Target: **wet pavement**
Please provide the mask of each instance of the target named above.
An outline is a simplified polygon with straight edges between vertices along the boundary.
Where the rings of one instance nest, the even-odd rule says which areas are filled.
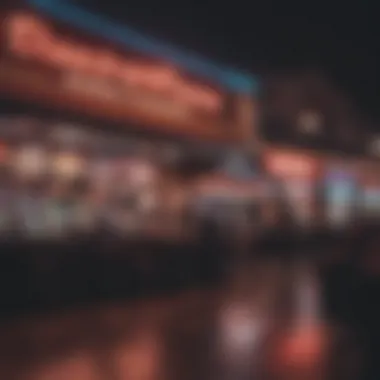
[[[123,305],[99,305],[95,307],[74,310],[64,314],[35,317],[17,321],[2,327],[0,347],[1,352],[0,371],[0,379],[44,380],[131,379],[194,379],[197,373],[204,373],[214,325],[216,305],[219,295],[212,292],[187,293],[176,299],[153,300]]]
[[[278,299],[283,299],[279,290],[284,288],[284,284],[289,282],[278,264],[273,262],[265,262],[243,271],[223,289],[207,289],[190,291],[174,297],[160,298],[113,304],[100,304],[59,313],[20,319],[2,326],[0,332],[0,379],[19,380],[178,380],[210,379],[227,380],[274,378],[264,374],[263,367],[266,343],[270,334],[285,322],[286,308]]]

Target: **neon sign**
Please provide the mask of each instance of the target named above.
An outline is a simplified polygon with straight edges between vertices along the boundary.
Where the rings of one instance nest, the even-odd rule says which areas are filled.
[[[257,173],[255,173],[253,168],[248,160],[243,156],[237,153],[231,153],[227,158],[222,164],[220,168],[219,168],[221,172],[233,178],[238,179],[244,180],[251,179],[257,179]]]
[[[255,95],[259,90],[258,78],[247,73],[240,72],[228,67],[222,66],[199,56],[193,52],[183,50],[147,35],[125,25],[122,25],[111,20],[101,13],[89,11],[87,6],[82,6],[77,1],[65,0],[26,0],[27,4],[46,15],[85,32],[93,36],[97,36],[109,41],[117,42],[121,46],[149,56],[153,56],[175,64],[200,78],[204,78],[220,85],[234,93],[239,93],[249,95]]]
[[[268,156],[267,163],[268,169],[272,172],[285,177],[289,176],[298,177],[310,177],[313,175],[314,169],[313,161],[308,159],[304,156],[302,156],[284,153],[282,154],[281,153],[277,154]]]
[[[56,68],[116,81],[128,87],[136,87],[165,95],[175,101],[209,112],[218,113],[222,107],[222,98],[218,92],[205,85],[194,84],[185,79],[174,69],[163,65],[145,64],[138,62],[129,61],[118,54],[102,49],[94,48],[81,43],[77,43],[58,35],[48,24],[32,15],[19,13],[10,17],[7,24],[8,40],[8,48],[14,54],[22,58],[50,65]]]

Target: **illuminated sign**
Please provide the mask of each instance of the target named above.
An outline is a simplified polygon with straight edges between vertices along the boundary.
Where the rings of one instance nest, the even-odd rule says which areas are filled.
[[[270,153],[267,157],[266,164],[269,171],[277,175],[287,177],[287,176],[296,177],[313,177],[315,170],[315,165],[314,160],[302,155],[287,153]]]
[[[107,40],[119,44],[127,49],[131,49],[142,54],[159,58],[172,63],[201,78],[212,81],[214,83],[222,86],[229,91],[253,95],[257,93],[259,85],[256,77],[220,65],[199,56],[193,52],[186,51],[175,47],[139,32],[125,25],[121,25],[111,20],[101,13],[93,13],[80,4],[82,2],[67,0],[26,0],[31,7],[40,11],[52,18],[90,34]]]
[[[128,87],[136,87],[163,94],[176,102],[181,102],[206,111],[217,113],[222,109],[222,99],[219,93],[207,86],[194,84],[184,79],[176,70],[169,67],[151,64],[146,64],[136,61],[128,60],[115,53],[102,49],[93,48],[70,40],[61,36],[46,23],[30,14],[16,14],[8,18],[7,28],[8,34],[8,47],[12,53],[22,58],[50,65],[56,68],[84,74],[98,78],[105,78],[116,81]]]
[[[225,86],[228,93],[208,85],[200,79],[186,76],[192,71],[185,65],[186,73],[178,72],[175,68],[156,61],[146,60],[142,62],[136,58],[118,53],[102,43],[94,45],[85,41],[80,42],[58,26],[27,12],[18,12],[9,14],[4,23],[5,49],[0,61],[0,92],[7,97],[45,105],[49,107],[82,114],[119,123],[132,123],[135,127],[210,140],[232,143],[251,141],[255,130],[256,112],[253,101],[247,93],[234,93],[232,88]],[[150,56],[161,57],[152,53]],[[85,30],[87,34],[93,31]]]
[[[67,72],[50,72],[44,68],[5,59],[0,62],[0,92],[8,98],[21,99],[53,108],[69,111],[79,112],[94,117],[99,117],[104,120],[128,123],[136,123],[139,127],[149,130],[161,131],[211,140],[234,142],[241,138],[241,129],[238,124],[233,128],[229,128],[231,121],[219,115],[207,115],[201,112],[195,112],[194,107],[190,107],[182,103],[175,103],[165,97],[132,89],[128,91],[125,86],[120,86],[116,82],[111,91],[106,80],[94,78],[91,82],[96,82],[96,92],[93,84],[87,88],[80,79],[77,83],[75,78],[81,75]],[[110,89],[109,92],[101,93],[98,87],[104,85]]]
[[[139,94],[129,92],[127,88],[116,83],[112,83],[101,78],[94,78],[90,76],[79,75],[68,73],[61,77],[62,81],[61,82],[63,89],[83,95],[102,100],[114,102],[122,100],[134,106],[138,107],[151,114],[163,114],[174,119],[183,118],[188,117],[192,109],[188,107],[190,105],[182,102],[174,105],[172,100],[167,98],[161,97],[149,96],[149,94],[143,94],[146,96],[135,96]]]

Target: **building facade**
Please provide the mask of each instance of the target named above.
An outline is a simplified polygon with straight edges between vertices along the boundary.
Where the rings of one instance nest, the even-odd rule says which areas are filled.
[[[304,148],[360,154],[364,153],[368,137],[365,129],[366,121],[348,96],[343,92],[324,74],[311,70],[309,71],[285,71],[272,73],[263,77],[262,96],[262,120],[260,133],[263,140],[268,143],[281,144]]]

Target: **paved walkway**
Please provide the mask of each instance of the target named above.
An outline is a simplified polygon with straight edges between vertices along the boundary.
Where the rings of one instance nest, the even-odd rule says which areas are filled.
[[[252,263],[249,268],[241,273],[223,290],[194,291],[172,298],[130,302],[123,304],[105,304],[58,314],[53,314],[15,321],[0,328],[0,379],[19,380],[197,380],[231,380],[280,378],[264,376],[263,369],[265,346],[268,336],[286,321],[286,302],[281,293],[289,282],[286,272],[275,262]]]

